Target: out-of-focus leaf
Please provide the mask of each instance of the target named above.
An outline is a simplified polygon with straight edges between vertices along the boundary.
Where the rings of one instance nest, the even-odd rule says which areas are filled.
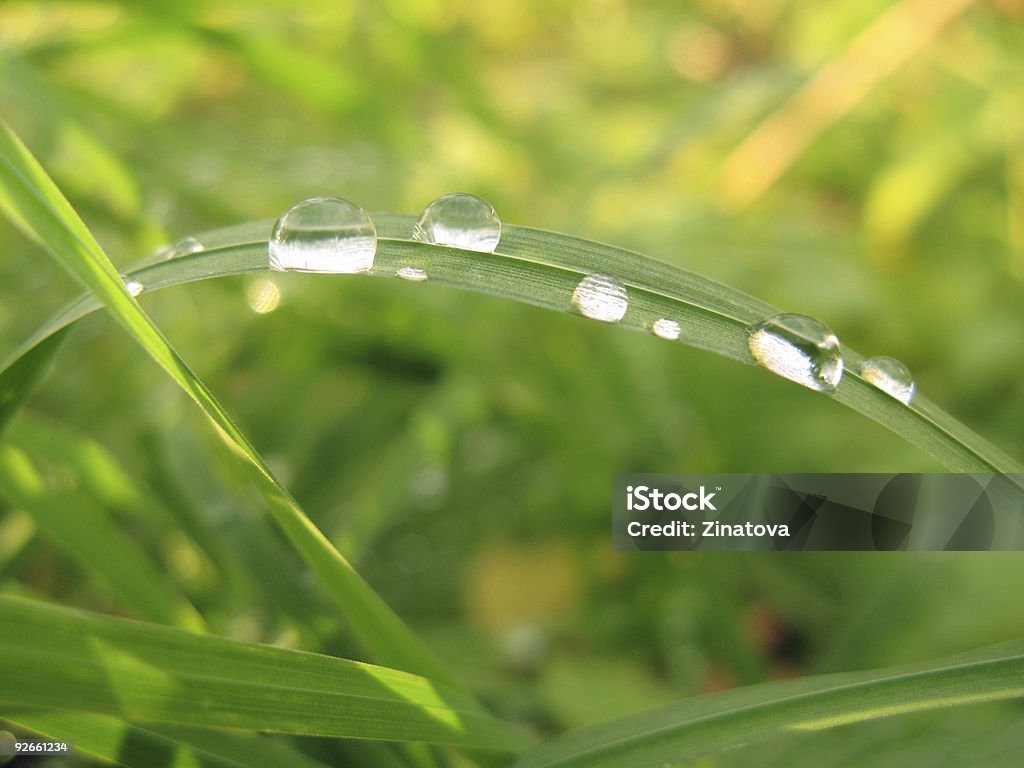
[[[62,328],[19,359],[14,364],[0,372],[0,435],[4,430],[8,423],[17,412],[43,376],[70,328]]]
[[[13,444],[0,444],[0,488],[4,496],[29,513],[39,528],[65,548],[84,568],[100,575],[123,602],[139,615],[158,622],[200,629],[205,624],[195,609],[170,583],[161,571],[113,521],[105,510],[84,493],[51,489],[29,456]]]
[[[940,661],[884,670],[812,677],[735,689],[719,694],[695,697],[665,708],[574,731],[525,752],[516,764],[517,768],[549,768],[575,766],[591,768],[622,768],[639,765],[666,765],[692,760],[773,736],[814,731],[908,713],[1024,696],[1024,640],[947,658]],[[595,683],[595,696],[601,686]]]
[[[275,768],[286,765],[298,768],[323,768],[323,764],[282,743],[269,738],[223,730],[208,730],[193,728],[160,726],[142,727],[111,716],[55,710],[45,711],[27,711],[4,714],[7,720],[33,733],[52,739],[75,741],[75,750],[126,768],[148,768],[159,765],[168,768]]]

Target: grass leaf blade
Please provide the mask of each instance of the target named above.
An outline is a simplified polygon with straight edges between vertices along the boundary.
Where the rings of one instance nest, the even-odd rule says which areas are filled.
[[[323,768],[323,764],[281,743],[259,736],[221,730],[208,731],[189,728],[143,727],[110,716],[66,711],[40,711],[28,710],[5,715],[7,720],[26,730],[50,739],[75,741],[75,750],[126,768],[146,768],[157,765],[173,768],[191,766],[206,768],[276,768],[282,765],[298,768]]]
[[[624,768],[637,765],[660,765],[687,761],[773,736],[816,730],[907,713],[1024,696],[1024,640],[932,662],[887,670],[819,676],[754,686],[688,699],[678,704],[569,733],[525,752],[515,768],[568,768],[575,765],[590,768]]]
[[[70,330],[70,326],[65,326],[46,338],[37,346],[30,349],[12,365],[0,372],[0,435],[7,425],[39,382],[47,370],[50,363]]]
[[[230,446],[238,450],[254,471],[254,478],[279,525],[349,618],[352,628],[379,661],[436,679],[450,681],[451,677],[434,656],[357,573],[310,520],[282,486],[201,380],[192,372],[130,295],[116,270],[76,213],[28,150],[5,123],[0,120],[0,207],[31,237],[44,245],[63,266],[104,302],[113,315],[207,415]]]
[[[452,744],[487,750],[512,751],[523,745],[516,733],[482,712],[471,698],[457,689],[400,671],[317,654],[289,650],[98,615],[7,596],[0,596],[0,658],[4,658],[4,684],[0,690],[0,706],[67,709],[114,716],[133,721],[339,737]]]

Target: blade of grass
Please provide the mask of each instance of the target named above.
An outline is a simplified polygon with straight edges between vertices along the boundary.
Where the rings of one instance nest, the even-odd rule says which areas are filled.
[[[61,711],[29,711],[5,714],[8,721],[26,730],[47,738],[74,741],[76,751],[128,768],[147,768],[158,765],[167,768],[274,768],[284,765],[296,768],[323,768],[323,764],[284,744],[269,738],[221,730],[204,730],[183,727],[171,728],[166,727],[145,728],[110,716]]]
[[[695,697],[672,706],[571,732],[523,753],[515,768],[567,768],[574,765],[589,768],[625,768],[640,765],[665,765],[688,761],[778,735],[813,731],[908,713],[1024,696],[1024,640],[931,662],[887,670],[820,676],[741,688],[718,694]]]
[[[70,329],[66,327],[54,333],[17,360],[14,364],[0,372],[0,435],[7,425],[42,378],[53,358]]]
[[[44,170],[8,126],[0,120],[0,206],[27,235],[40,243],[107,306],[114,317],[203,410],[227,442],[244,458],[253,471],[254,478],[278,524],[345,613],[357,635],[380,661],[448,683],[453,679],[432,654],[357,573],[310,520],[277,479],[200,379],[192,372],[133,299],[111,262]]]
[[[628,289],[631,306],[619,325],[647,332],[657,318],[675,319],[681,326],[681,342],[750,364],[756,364],[747,348],[748,327],[780,311],[771,305],[702,276],[620,248],[572,236],[505,224],[497,254],[485,254],[409,241],[415,216],[378,213],[372,215],[380,238],[374,267],[370,275],[393,278],[401,266],[416,266],[429,274],[429,282],[511,299],[557,311],[572,312],[571,293],[581,276],[598,271],[616,276]],[[918,392],[909,406],[883,393],[859,376],[858,364],[864,357],[844,346],[845,372],[834,399],[884,426],[955,471],[1013,473],[1024,471],[1019,463],[942,410]],[[266,239],[274,222],[260,221],[197,235],[207,250],[183,257],[140,267],[130,273],[150,291],[204,279],[267,272]],[[67,308],[8,356],[7,366],[51,333],[96,309],[95,301],[86,297]],[[1024,490],[1015,479],[998,480],[999,490],[1018,499],[1024,498]]]
[[[88,495],[48,487],[44,474],[29,455],[16,445],[0,443],[0,487],[3,496],[30,514],[39,528],[71,554],[83,568],[99,575],[123,603],[138,615],[154,621],[201,630],[206,623],[189,601],[173,587],[158,568],[113,521],[107,512]]]
[[[513,730],[482,713],[473,699],[455,688],[400,671],[327,656],[238,641],[89,613],[0,595],[0,656],[4,661],[4,684],[0,690],[0,705],[65,709],[117,716],[126,720],[324,736],[447,744],[501,752],[521,749],[522,741]]]
[[[720,184],[720,198],[735,209],[748,206],[768,190],[823,132],[849,112],[869,94],[872,89],[933,40],[972,4],[973,0],[903,0],[889,6],[834,59],[824,66],[784,104],[764,120],[723,163]]]

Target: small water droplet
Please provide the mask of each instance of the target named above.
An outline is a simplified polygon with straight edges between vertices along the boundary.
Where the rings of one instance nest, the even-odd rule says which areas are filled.
[[[833,332],[821,322],[806,315],[785,313],[774,316],[752,327],[748,341],[749,348],[757,362],[778,375],[812,389],[828,393],[834,392],[842,377],[843,363],[839,341]]]
[[[486,201],[476,196],[463,193],[453,193],[437,198],[425,208],[414,228],[412,237],[415,241],[441,245],[447,245],[487,253],[494,252],[500,239],[501,231],[500,221],[493,207]]]
[[[907,368],[899,361],[893,358],[885,356],[876,356],[863,361],[860,366],[860,372],[863,378],[874,386],[905,404],[909,404],[915,391],[915,384]]]
[[[176,258],[199,252],[204,250],[204,245],[197,239],[193,237],[184,237],[174,246],[170,255],[171,258]]]
[[[260,278],[250,283],[246,290],[246,298],[251,309],[258,314],[266,314],[275,310],[279,305],[281,298],[280,289],[274,281],[264,278]]]
[[[653,323],[652,328],[652,332],[658,337],[669,340],[676,340],[680,337],[681,329],[680,324],[676,321],[666,318],[660,318]]]
[[[138,296],[143,292],[144,288],[143,284],[130,276],[122,275],[122,279],[128,292],[134,297]]]
[[[605,322],[619,322],[624,316],[628,308],[628,298],[626,290],[615,278],[601,273],[594,273],[582,279],[572,293],[572,303],[580,313],[587,317]]]
[[[351,202],[336,197],[318,197],[302,201],[288,209],[275,224],[268,247],[271,270],[348,274],[368,271],[373,267],[377,242],[375,226],[366,211]]]
[[[427,280],[428,276],[426,272],[419,268],[411,266],[403,266],[397,270],[397,276],[402,279],[419,282]]]

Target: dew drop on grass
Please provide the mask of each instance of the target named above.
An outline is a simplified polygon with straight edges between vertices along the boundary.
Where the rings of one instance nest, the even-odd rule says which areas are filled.
[[[425,208],[414,228],[412,237],[416,241],[433,244],[453,246],[469,250],[488,253],[494,252],[500,239],[501,231],[500,221],[493,207],[486,201],[473,195],[462,193],[453,193],[437,198]]]
[[[176,243],[170,254],[170,258],[176,258],[203,251],[205,246],[199,240],[194,237],[186,237]]]
[[[137,280],[129,276],[121,275],[122,279],[128,292],[134,297],[140,296],[144,289],[144,285]]]
[[[402,266],[397,271],[397,276],[402,279],[412,281],[419,282],[427,280],[428,276],[426,272],[419,268],[411,266]]]
[[[915,384],[907,368],[899,361],[893,358],[885,356],[876,356],[863,361],[860,366],[860,372],[863,378],[877,388],[905,404],[909,404],[915,391]]]
[[[288,209],[275,224],[268,246],[270,266],[272,270],[348,274],[368,271],[373,267],[377,243],[375,226],[369,216],[362,208],[344,199],[332,197],[317,197],[302,201]]]
[[[572,296],[572,304],[584,316],[604,322],[619,322],[624,316],[628,308],[628,299],[626,289],[613,277],[598,272],[583,278],[574,289]]]
[[[680,337],[681,329],[680,324],[676,321],[666,318],[660,318],[654,322],[651,329],[654,334],[660,338],[671,340],[676,340]]]
[[[769,318],[751,328],[748,343],[750,351],[760,365],[785,378],[815,390],[828,393],[834,392],[842,377],[843,363],[839,341],[833,332],[820,321],[805,315],[784,313]]]

